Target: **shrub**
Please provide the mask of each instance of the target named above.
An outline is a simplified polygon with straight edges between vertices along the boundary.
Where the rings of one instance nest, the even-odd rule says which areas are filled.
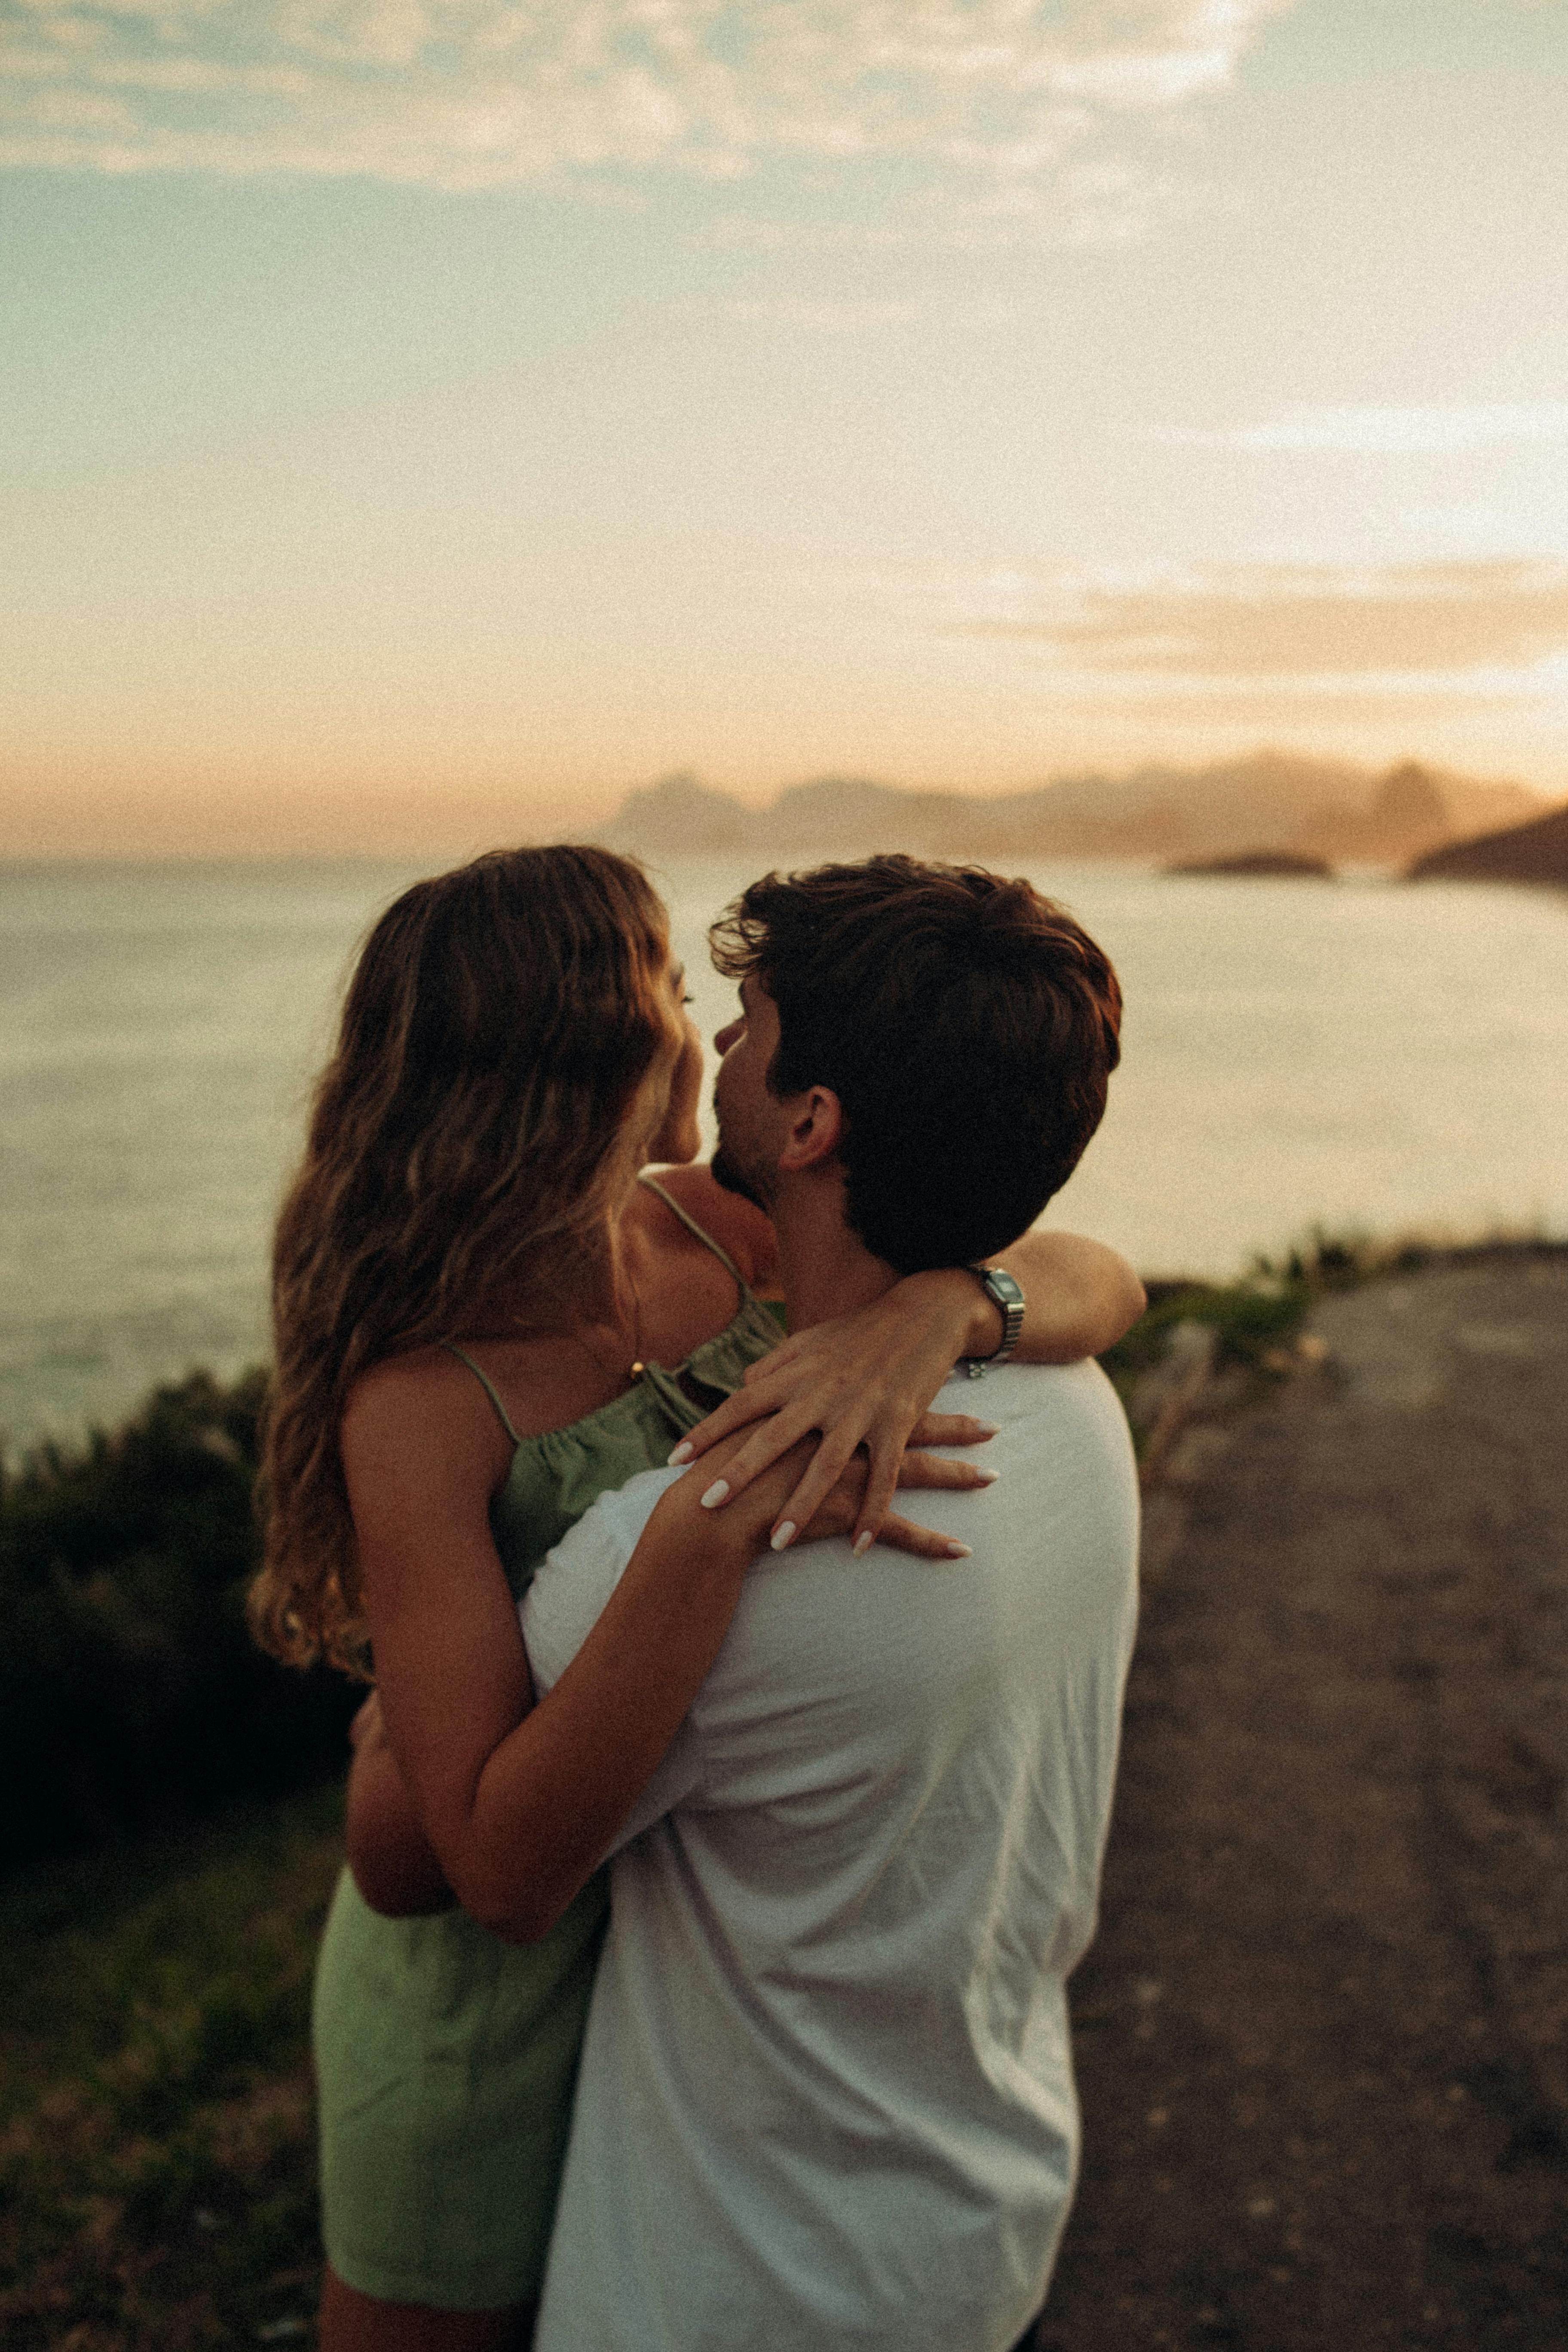
[[[242,1793],[277,1793],[342,1768],[346,1724],[361,1694],[325,1670],[300,1675],[257,1651],[244,1623],[244,1594],[259,1556],[251,1501],[265,1375],[254,1370],[226,1388],[205,1371],[159,1388],[116,1433],[94,1432],[82,1446],[45,1444],[0,1477],[0,1776],[10,1799],[0,1817],[0,1866]]]
[[[1219,1361],[1258,1365],[1270,1349],[1289,1339],[1310,1306],[1314,1292],[1312,1282],[1299,1271],[1279,1276],[1265,1265],[1251,1279],[1229,1285],[1155,1281],[1147,1286],[1150,1303],[1142,1318],[1100,1360],[1125,1396],[1137,1379],[1163,1359],[1174,1327],[1186,1321],[1213,1326],[1218,1336]]]

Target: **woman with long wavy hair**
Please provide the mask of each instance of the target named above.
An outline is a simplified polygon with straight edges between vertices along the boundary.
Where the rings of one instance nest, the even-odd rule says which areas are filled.
[[[374,1681],[351,1789],[351,1859],[380,1909],[344,1872],[322,1941],[315,2008],[327,2273],[321,2339],[327,2352],[464,2352],[526,2345],[548,2234],[606,1893],[595,1865],[668,1744],[721,1641],[730,1607],[679,1561],[642,1548],[575,1664],[535,1707],[515,1607],[543,1554],[597,1494],[657,1463],[739,1384],[780,1335],[755,1292],[774,1276],[770,1223],[694,1161],[701,1066],[662,906],[636,864],[594,848],[500,851],[405,891],[370,933],[348,990],[337,1048],[317,1085],[304,1159],[279,1215],[273,1263],[276,1370],[262,1478],[266,1560],[252,1600],[258,1637],[297,1664],[322,1655]],[[916,1276],[871,1308],[812,1333],[768,1398],[826,1433],[787,1508],[804,1532],[868,1521],[915,1551],[947,1547],[881,1512],[910,1435],[950,1442],[980,1427],[918,1423],[957,1354],[993,1348],[996,1314],[970,1274]],[[1010,1253],[1032,1293],[1022,1352],[1063,1360],[1109,1344],[1137,1311],[1138,1286],[1112,1254],[1058,1234]],[[905,1483],[979,1484],[984,1474],[910,1455]],[[872,1467],[824,1497],[846,1455],[864,1439]]]

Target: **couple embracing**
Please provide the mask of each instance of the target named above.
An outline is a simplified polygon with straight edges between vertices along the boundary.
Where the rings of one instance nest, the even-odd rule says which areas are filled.
[[[501,852],[405,893],[364,945],[276,1241],[277,1379],[266,1463],[267,1555],[255,1622],[276,1650],[375,1669],[350,1781],[348,1856],[317,1972],[327,2352],[1005,2352],[1039,2307],[1071,2191],[1078,2142],[1064,1982],[1091,1934],[1134,1612],[1135,1493],[1125,1423],[1093,1364],[1142,1304],[1130,1269],[1096,1244],[1028,1230],[1095,1131],[1118,1053],[1119,988],[1095,943],[1026,883],[891,856],[755,883],[713,929],[714,960],[740,986],[715,1089],[720,1152],[696,1167],[701,1061],[661,906],[637,866],[602,850]],[[918,1524],[888,1514],[895,1484],[921,1490]],[[783,1290],[790,1337],[759,1299]]]

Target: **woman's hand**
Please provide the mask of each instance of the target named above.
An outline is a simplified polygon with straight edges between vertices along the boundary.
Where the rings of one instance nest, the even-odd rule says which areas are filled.
[[[721,1439],[753,1423],[752,1434],[711,1488],[714,1508],[730,1500],[809,1431],[821,1432],[819,1453],[780,1514],[779,1527],[804,1525],[858,1445],[865,1444],[872,1465],[856,1532],[858,1543],[877,1534],[894,1489],[907,1444],[967,1444],[994,1433],[990,1424],[965,1415],[931,1416],[928,1407],[960,1357],[986,1358],[1001,1345],[1004,1321],[971,1269],[958,1266],[907,1276],[870,1305],[793,1336],[747,1371],[742,1388],[689,1434],[671,1460],[695,1461]],[[1131,1327],[1147,1304],[1139,1279],[1117,1253],[1080,1236],[1035,1230],[1022,1236],[999,1257],[1026,1291],[1026,1310],[1016,1351],[1019,1361],[1066,1364],[1105,1350]]]
[[[859,1527],[871,1465],[866,1453],[858,1450],[798,1536],[792,1527],[784,1545],[778,1539],[787,1518],[773,1538],[773,1549],[783,1549],[792,1541],[810,1541],[848,1535]],[[992,1485],[997,1474],[977,1465],[917,1451],[904,1453],[897,1483],[905,1489],[971,1491]],[[876,1538],[885,1545],[923,1558],[951,1559],[971,1557],[972,1546],[890,1514],[883,1517]],[[800,1448],[798,1463],[774,1465],[787,1486],[791,1470],[805,1471],[812,1460],[810,1449]],[[873,1537],[863,1530],[856,1535],[855,1549],[858,1554],[869,1548]]]
[[[346,1800],[344,1836],[346,1858],[362,1897],[372,1909],[389,1916],[426,1916],[452,1906],[455,1898],[419,1822],[385,1729],[379,1694],[374,1691],[353,1717],[348,1735],[353,1753]]]
[[[909,1275],[865,1307],[793,1335],[745,1372],[745,1382],[679,1445],[669,1461],[697,1461],[722,1438],[752,1424],[752,1433],[708,1490],[716,1511],[813,1430],[821,1430],[818,1452],[778,1517],[773,1538],[805,1524],[861,1444],[869,1454],[869,1473],[855,1537],[864,1546],[880,1529],[907,1444],[967,1446],[995,1434],[991,1424],[964,1414],[925,1412],[961,1355],[984,1359],[1002,1345],[1002,1316],[966,1265],[947,1265],[926,1275]],[[1026,1291],[1018,1363],[1075,1364],[1110,1347],[1143,1313],[1142,1283],[1117,1252],[1072,1233],[1025,1233],[1001,1257]]]
[[[994,1433],[993,1425],[966,1415],[931,1415],[926,1409],[948,1377],[972,1328],[975,1300],[986,1305],[978,1283],[967,1273],[942,1272],[908,1277],[868,1306],[794,1335],[748,1370],[742,1387],[694,1431],[670,1458],[678,1463],[695,1459],[737,1431],[760,1423],[703,1497],[714,1508],[736,1496],[813,1430],[823,1434],[815,1456],[777,1515],[772,1541],[781,1549],[818,1511],[860,1446],[870,1463],[853,1531],[859,1549],[881,1532],[896,1485],[916,1483],[903,1475],[908,1444],[977,1444]],[[973,1475],[925,1482],[956,1486],[991,1483]]]
[[[363,1751],[368,1759],[378,1748],[386,1744],[384,1723],[378,1693],[373,1689],[352,1718],[347,1734],[350,1748],[356,1759]]]

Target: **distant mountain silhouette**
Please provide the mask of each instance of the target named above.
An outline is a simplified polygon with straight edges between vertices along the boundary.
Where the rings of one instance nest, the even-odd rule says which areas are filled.
[[[1419,858],[1410,869],[1409,879],[1467,878],[1540,884],[1568,888],[1568,808],[1567,804],[1522,824],[1447,845]]]
[[[1535,817],[1544,805],[1541,795],[1517,784],[1483,782],[1407,761],[1382,772],[1346,763],[1268,751],[1190,771],[1152,764],[1118,779],[1096,773],[1065,777],[1022,792],[976,795],[940,790],[908,791],[867,779],[829,776],[789,787],[765,810],[754,810],[685,772],[630,793],[605,836],[615,845],[658,856],[753,856],[760,862],[898,848],[926,856],[997,860],[1046,856],[1191,861],[1273,851],[1331,863],[1402,866],[1445,841]]]
[[[1262,850],[1237,853],[1212,858],[1174,863],[1163,869],[1172,877],[1232,877],[1236,878],[1333,879],[1333,868],[1322,859],[1291,852]]]

